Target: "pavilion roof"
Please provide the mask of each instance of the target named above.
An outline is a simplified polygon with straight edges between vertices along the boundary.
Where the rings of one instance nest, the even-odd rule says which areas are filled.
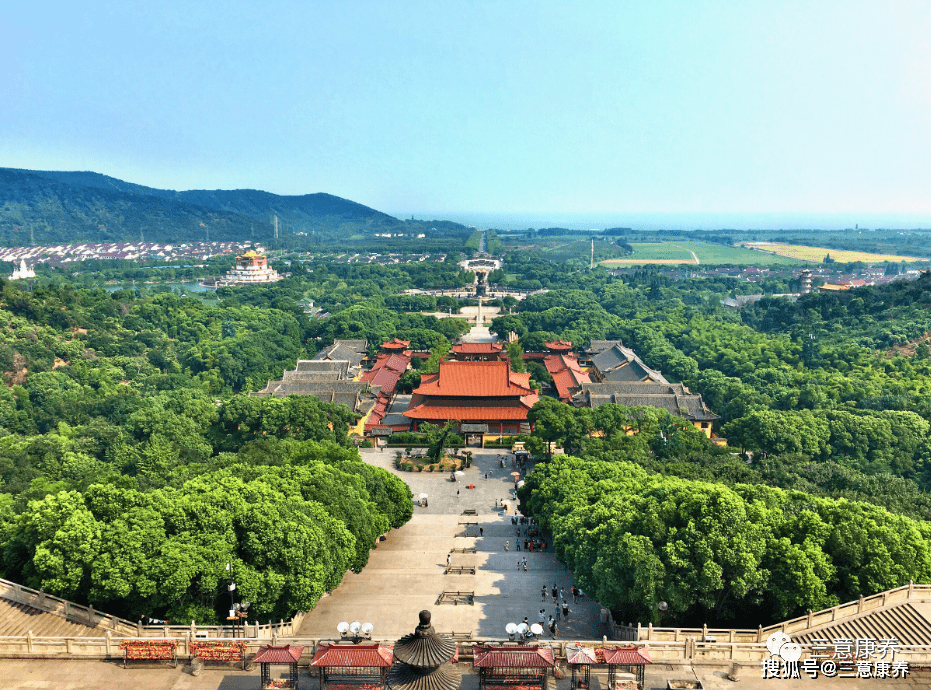
[[[652,663],[649,652],[646,648],[639,648],[634,646],[624,647],[604,647],[602,651],[604,655],[604,663],[611,665],[620,665],[625,666],[644,665]]]
[[[572,350],[573,346],[572,342],[558,339],[554,341],[548,341],[544,343],[547,348],[551,350],[567,351]]]
[[[424,396],[461,397],[517,397],[536,394],[529,384],[529,374],[511,374],[509,364],[506,360],[490,361],[462,361],[453,360],[440,362],[438,375],[423,378],[421,384],[414,392]]]
[[[499,353],[503,352],[503,347],[497,343],[483,342],[465,342],[451,346],[451,352],[455,354],[484,354]]]
[[[281,646],[267,645],[263,645],[258,651],[253,661],[257,663],[289,664],[298,662],[303,652],[304,646],[297,646],[285,645]]]
[[[392,350],[403,350],[407,348],[410,344],[410,340],[402,340],[394,336],[392,339],[381,344],[381,349]]]
[[[552,668],[556,664],[552,648],[548,646],[529,645],[501,646],[488,647],[480,645],[475,645],[473,666],[477,668],[498,667],[525,668]]]
[[[580,665],[584,664],[589,665],[593,665],[599,663],[596,657],[595,651],[593,647],[571,646],[567,646],[566,649],[567,660],[569,664]]]
[[[391,667],[393,660],[393,651],[391,647],[379,644],[355,644],[321,643],[318,647],[310,665],[318,667]]]

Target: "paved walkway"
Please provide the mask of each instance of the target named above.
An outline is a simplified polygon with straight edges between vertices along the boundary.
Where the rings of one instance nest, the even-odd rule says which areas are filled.
[[[551,547],[546,553],[516,551],[517,529],[508,513],[496,507],[514,486],[511,466],[500,468],[499,451],[475,449],[472,467],[454,484],[446,473],[410,473],[393,470],[394,451],[363,450],[363,460],[396,473],[408,483],[414,494],[428,493],[428,508],[415,506],[415,515],[404,527],[393,531],[371,554],[369,563],[360,574],[347,574],[340,586],[304,618],[298,636],[325,637],[333,636],[339,621],[371,622],[375,627],[375,637],[395,638],[413,631],[420,609],[431,609],[437,631],[470,633],[475,637],[506,638],[505,625],[527,618],[534,624],[542,607],[546,617],[557,613],[550,592],[554,584],[564,589],[569,600],[570,618],[559,620],[559,638],[600,639],[606,630],[600,621],[600,606],[585,597],[577,604],[572,602],[570,590],[573,581],[567,568],[556,560]],[[474,592],[474,605],[437,605],[437,599],[443,591]],[[445,575],[447,555],[453,567],[475,568],[475,574]],[[450,553],[454,549],[473,549],[476,553]],[[476,516],[461,515],[469,508],[477,512]],[[541,589],[547,587],[546,602],[541,601]],[[527,571],[517,565],[526,557]],[[520,541],[527,537],[524,527]]]

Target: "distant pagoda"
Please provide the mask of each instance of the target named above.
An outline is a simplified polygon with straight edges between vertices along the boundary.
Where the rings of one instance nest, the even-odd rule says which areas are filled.
[[[275,270],[268,267],[267,257],[251,250],[236,258],[236,264],[225,276],[217,280],[217,285],[255,284],[276,282],[282,278]]]
[[[413,633],[405,636],[396,643],[394,649],[394,663],[388,675],[386,687],[390,690],[458,690],[461,683],[461,675],[451,665],[458,657],[458,649],[455,643],[447,638],[436,633],[431,623],[431,612],[424,610],[419,613],[419,624]]]

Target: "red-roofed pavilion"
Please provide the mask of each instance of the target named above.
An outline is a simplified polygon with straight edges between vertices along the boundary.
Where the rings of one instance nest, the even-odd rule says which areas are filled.
[[[393,662],[393,651],[391,647],[375,643],[371,644],[345,644],[324,642],[319,644],[310,666],[319,670],[321,690],[378,690],[385,686],[388,670]]]
[[[261,647],[252,662],[260,664],[261,670],[261,689],[276,688],[287,688],[297,690],[298,686],[298,663],[305,647],[286,645],[282,646],[266,645]],[[288,677],[271,679],[271,665],[287,665],[289,668]]]
[[[473,649],[474,655],[473,667],[480,669],[480,690],[545,690],[550,669],[556,666],[552,647],[536,645],[507,645],[495,646],[475,645]]]
[[[511,373],[507,360],[483,361],[463,361],[453,360],[441,362],[437,373],[423,375],[420,386],[414,390],[409,408],[404,414],[417,424],[424,422],[442,424],[453,420],[471,424],[487,424],[489,434],[520,434],[522,424],[528,434],[527,414],[540,397],[530,386],[528,374]]]

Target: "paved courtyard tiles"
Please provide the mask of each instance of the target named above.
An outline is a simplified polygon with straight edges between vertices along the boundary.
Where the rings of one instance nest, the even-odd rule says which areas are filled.
[[[508,622],[519,622],[525,617],[536,623],[541,607],[547,617],[557,612],[550,596],[541,603],[541,588],[546,585],[548,592],[555,583],[569,595],[570,618],[559,620],[559,638],[600,639],[605,631],[600,621],[600,606],[586,598],[575,604],[570,600],[571,575],[565,566],[557,561],[551,549],[544,553],[516,551],[517,528],[496,504],[496,499],[506,499],[514,485],[511,466],[500,468],[501,451],[475,449],[472,467],[456,483],[445,473],[411,473],[395,471],[393,451],[363,451],[363,460],[394,472],[408,483],[414,494],[428,493],[428,508],[415,506],[415,514],[408,524],[392,532],[371,552],[369,564],[359,574],[348,573],[339,587],[306,616],[297,635],[314,638],[332,636],[339,621],[365,620],[375,625],[375,637],[392,639],[410,632],[420,609],[430,608],[437,631],[470,633],[474,637],[506,638],[505,627]],[[443,591],[473,592],[474,605],[437,605],[437,599]],[[453,566],[475,567],[475,574],[445,575],[447,555]],[[476,549],[475,554],[449,553],[457,548]],[[465,509],[475,509],[477,516],[461,515]],[[517,563],[527,558],[527,572]],[[476,536],[455,536],[467,532]]]

